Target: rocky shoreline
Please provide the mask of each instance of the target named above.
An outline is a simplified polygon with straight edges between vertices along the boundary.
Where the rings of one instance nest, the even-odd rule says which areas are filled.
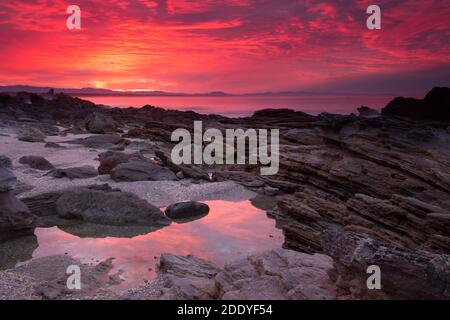
[[[384,109],[381,115],[368,108],[359,108],[360,116],[324,114],[316,116],[285,109],[259,111],[247,118],[234,118],[160,109],[151,106],[123,109],[109,108],[64,95],[40,95],[25,93],[0,96],[0,250],[8,247],[8,243],[25,241],[37,226],[72,226],[82,223],[106,226],[104,235],[115,236],[118,228],[126,227],[130,235],[144,234],[169,225],[172,220],[158,208],[184,201],[249,194],[258,195],[253,202],[261,205],[283,230],[285,241],[282,249],[251,255],[247,259],[228,262],[223,268],[192,256],[161,255],[158,274],[154,281],[120,295],[111,290],[120,277],[109,273],[113,262],[109,260],[96,266],[84,266],[88,284],[86,291],[71,293],[64,289],[61,273],[51,268],[73,262],[70,257],[53,256],[30,261],[23,266],[1,260],[0,283],[0,299],[347,299],[450,299],[450,88],[435,88],[422,100],[396,98]],[[176,127],[192,131],[193,120],[202,120],[205,129],[254,128],[280,128],[280,172],[275,176],[260,176],[256,165],[193,166],[173,164],[169,157],[174,144],[169,138]],[[383,289],[374,291],[366,289],[367,268],[376,264],[382,269]],[[207,214],[207,209],[193,202],[190,211],[177,205],[168,211],[174,217]],[[79,159],[73,159],[73,153],[60,163],[50,157],[56,149],[60,154],[79,147]],[[86,152],[98,153],[97,162],[86,161]],[[275,198],[275,205],[265,206],[264,197]],[[42,154],[28,153],[38,144]],[[42,270],[42,277],[34,275],[30,270]],[[135,188],[133,182],[140,182],[145,188]],[[16,255],[12,260],[25,261]],[[173,208],[186,211],[173,213]]]

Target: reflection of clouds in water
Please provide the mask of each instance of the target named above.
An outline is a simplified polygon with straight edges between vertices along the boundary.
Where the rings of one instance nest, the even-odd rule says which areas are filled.
[[[281,231],[275,228],[275,222],[267,217],[265,212],[256,208],[248,201],[233,202],[229,201],[205,201],[210,207],[210,213],[201,219],[185,224],[172,223],[170,226],[151,233],[130,238],[81,238],[67,233],[56,227],[52,228],[37,228],[36,233],[39,243],[39,247],[33,254],[34,258],[56,254],[62,254],[67,253],[86,262],[114,257],[114,265],[116,270],[123,269],[125,272],[124,277],[129,280],[123,284],[123,288],[139,284],[143,279],[153,277],[156,261],[154,257],[166,252],[181,255],[193,254],[221,265],[225,262],[239,258],[250,253],[264,251],[281,246],[283,239]],[[268,236],[273,234],[273,238]],[[153,269],[150,273],[149,268]]]

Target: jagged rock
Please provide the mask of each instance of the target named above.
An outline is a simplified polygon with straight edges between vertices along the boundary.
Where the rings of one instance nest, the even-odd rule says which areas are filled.
[[[111,172],[111,178],[115,181],[145,181],[149,180],[153,181],[172,180],[176,180],[175,174],[169,169],[156,164],[144,161],[131,161],[129,162],[120,164],[115,167]]]
[[[0,193],[7,192],[14,189],[16,185],[17,181],[16,177],[15,176],[9,169],[2,167],[0,167]]]
[[[3,168],[12,169],[12,162],[10,158],[6,156],[2,155],[0,155],[0,168]]]
[[[369,237],[349,232],[344,232],[337,230],[328,230],[323,234],[322,243],[325,252],[334,259],[338,277],[336,281],[339,288],[349,295],[357,298],[422,299],[450,299],[450,255],[439,255],[424,251],[407,249],[403,247],[375,240]],[[372,265],[377,265],[381,271],[381,290],[368,290],[366,282],[368,277],[367,268]]]
[[[209,213],[209,206],[206,204],[194,201],[189,201],[187,202],[183,202],[170,205],[166,208],[165,212],[166,216],[173,220],[178,221],[189,220],[193,218],[203,217]]]
[[[56,202],[56,210],[59,216],[65,219],[79,219],[88,222],[110,225],[146,225],[163,227],[170,224],[170,220],[156,207],[141,199],[132,193],[118,192],[106,192],[84,188],[74,188],[65,191]]]
[[[19,134],[18,136],[18,140],[22,141],[31,142],[45,142],[45,138],[46,138],[45,134],[40,131],[39,129],[35,128],[30,128],[25,131]]]
[[[34,169],[41,170],[50,170],[55,169],[53,165],[47,160],[43,157],[39,156],[24,156],[19,159],[19,163],[27,165],[32,168]]]
[[[91,166],[81,166],[83,167],[79,167],[60,169],[56,169],[51,172],[52,176],[56,178],[68,178],[72,180],[75,179],[84,179],[98,176],[98,172],[97,169]]]
[[[103,114],[99,113],[96,112],[91,114],[86,121],[86,128],[89,132],[93,133],[102,134],[115,132],[117,129],[117,125],[115,121],[110,117]]]
[[[332,259],[326,256],[317,254],[313,256],[280,248],[268,252],[252,255],[245,259],[235,261],[226,264],[223,270],[211,263],[193,256],[177,256],[170,254],[162,254],[157,278],[150,284],[131,291],[122,296],[123,299],[173,299],[177,300],[186,299],[190,300],[207,299],[270,300],[305,299],[323,300],[336,298],[336,288],[328,274],[333,268]],[[155,290],[147,290],[152,287]]]
[[[25,235],[32,234],[36,224],[36,217],[32,215],[24,203],[15,197],[12,191],[0,192],[0,241],[2,241]]]

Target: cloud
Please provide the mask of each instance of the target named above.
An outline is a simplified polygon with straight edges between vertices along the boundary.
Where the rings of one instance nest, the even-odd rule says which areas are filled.
[[[40,0],[31,2],[27,1],[1,2],[0,7],[0,36],[2,40],[0,47],[0,75],[4,82],[71,87],[79,87],[91,83],[102,83],[112,89],[146,89],[197,92],[220,90],[235,92],[315,89],[328,88],[334,83],[342,90],[351,90],[338,85],[357,78],[369,79],[389,74],[420,73],[449,63],[450,50],[448,42],[450,30],[448,19],[450,8],[445,1],[431,0],[379,0],[383,18],[381,31],[368,31],[365,26],[367,16],[365,10],[371,2],[363,0],[314,1],[310,0],[289,0],[277,1],[267,0],[189,1],[185,0],[125,1],[76,1],[82,11],[82,31],[68,31],[65,26],[67,1],[59,0]],[[378,82],[377,86],[366,85],[367,90],[385,91]],[[138,79],[154,79],[148,83]]]

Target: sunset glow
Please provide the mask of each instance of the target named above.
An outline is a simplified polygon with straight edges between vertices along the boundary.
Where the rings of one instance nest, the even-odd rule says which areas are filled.
[[[203,1],[169,0],[145,1],[86,1],[38,0],[5,2],[0,3],[0,73],[1,85],[25,84],[38,86],[106,88],[116,90],[160,90],[176,92],[195,92],[224,91],[232,93],[301,90],[371,93],[387,93],[395,82],[398,91],[421,95],[432,86],[448,84],[450,47],[448,41],[450,34],[448,19],[450,12],[447,1],[438,0],[378,1],[383,13],[382,30],[372,31],[366,29],[366,9],[373,1],[358,0],[346,1],[314,1],[310,0],[286,1],[253,1],[249,0]],[[68,30],[66,26],[66,7],[75,3],[82,9],[82,30]]]

